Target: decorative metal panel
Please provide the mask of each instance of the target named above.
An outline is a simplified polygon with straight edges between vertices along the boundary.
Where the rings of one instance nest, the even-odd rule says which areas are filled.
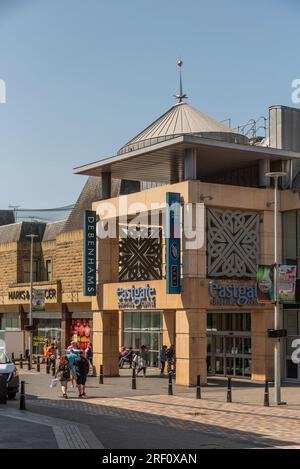
[[[208,276],[212,277],[249,278],[255,277],[258,262],[259,240],[259,214],[252,212],[234,211],[228,210],[208,209],[207,214],[207,220],[208,232],[207,236],[208,264]]]
[[[127,237],[120,238],[119,243],[119,281],[125,281],[156,280],[162,278],[162,232],[161,228],[156,228],[141,227],[138,233],[135,229],[133,234],[128,228]]]

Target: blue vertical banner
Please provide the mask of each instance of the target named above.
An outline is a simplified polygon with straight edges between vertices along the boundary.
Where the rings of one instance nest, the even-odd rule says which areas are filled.
[[[167,192],[166,195],[166,290],[168,294],[177,294],[181,292],[181,286],[180,282],[181,276],[180,250],[181,246],[180,235],[180,193]]]
[[[86,296],[96,296],[96,256],[97,246],[96,225],[96,221],[97,217],[95,211],[87,210],[84,213],[83,247],[83,294]]]

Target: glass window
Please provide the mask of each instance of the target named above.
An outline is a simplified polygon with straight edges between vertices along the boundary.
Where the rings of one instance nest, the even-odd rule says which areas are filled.
[[[24,260],[23,263],[23,282],[25,283],[30,281],[30,261],[28,260]],[[34,259],[33,262],[33,273],[32,271],[33,278],[33,282],[39,281],[39,261],[36,259]]]
[[[151,326],[151,312],[147,311],[141,313],[141,329],[144,330],[150,330]]]
[[[130,312],[125,312],[123,313],[124,315],[124,330],[131,329],[132,327],[132,313]]]
[[[162,328],[162,323],[161,325],[162,320],[162,316],[160,312],[156,311],[158,312],[153,312],[153,314],[151,316],[151,326],[152,330],[161,330]]]
[[[132,312],[132,329],[134,330],[138,329],[138,331],[141,327],[141,313],[137,311],[138,312]]]
[[[298,319],[297,321],[298,315],[298,311],[296,310],[285,310],[284,314],[285,322],[285,327],[287,330],[287,335],[297,335],[298,333]]]
[[[53,260],[49,259],[47,260],[46,261],[46,280],[48,281],[52,281],[52,261]]]
[[[44,354],[44,347],[47,339],[50,345],[53,338],[57,339],[59,354],[61,350],[61,323],[60,319],[37,319],[39,320],[34,320],[34,324],[36,328],[33,338],[33,352],[37,354]]]
[[[20,328],[20,318],[19,313],[2,313],[4,314],[0,314],[0,329],[3,330],[19,330]]]
[[[290,360],[286,360],[286,370],[287,378],[290,379],[297,379],[298,377],[298,365],[292,362],[294,361]]]

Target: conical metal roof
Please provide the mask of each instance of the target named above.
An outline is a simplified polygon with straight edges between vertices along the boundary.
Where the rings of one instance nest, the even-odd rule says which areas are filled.
[[[240,134],[234,133],[231,129],[207,115],[199,111],[192,106],[184,102],[182,102],[173,106],[144,130],[131,140],[119,150],[118,154],[125,153],[131,151],[169,139],[179,135],[188,134],[193,134],[200,136],[239,143],[247,143],[248,139]]]

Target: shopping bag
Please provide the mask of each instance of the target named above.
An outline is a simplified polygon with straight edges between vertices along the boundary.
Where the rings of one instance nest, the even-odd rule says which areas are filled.
[[[58,379],[55,379],[55,378],[51,380],[50,385],[49,387],[51,388],[55,388],[53,387],[57,386],[58,382]]]

